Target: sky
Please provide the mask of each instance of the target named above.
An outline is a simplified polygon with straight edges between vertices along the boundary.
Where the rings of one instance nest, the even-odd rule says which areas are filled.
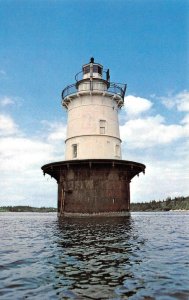
[[[66,86],[75,82],[74,76],[92,56],[106,68],[110,68],[111,82],[128,83],[124,106],[119,114],[123,159],[140,162],[146,164],[146,174],[133,179],[131,185],[131,202],[142,202],[154,200],[162,200],[168,197],[189,196],[189,4],[188,0],[90,0],[0,0],[0,167],[0,206],[6,205],[57,206],[57,185],[55,180],[47,175],[43,177],[41,166],[50,162],[64,160],[67,113],[61,106],[61,92]]]

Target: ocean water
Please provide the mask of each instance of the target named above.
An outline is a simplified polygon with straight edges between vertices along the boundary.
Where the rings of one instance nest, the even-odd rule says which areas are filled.
[[[108,218],[99,217],[95,218],[83,218],[58,220],[55,213],[0,213],[0,299],[81,299],[143,299],[148,300],[159,299],[163,300],[176,299],[189,300],[189,212],[169,212],[159,213],[132,213],[130,217]]]

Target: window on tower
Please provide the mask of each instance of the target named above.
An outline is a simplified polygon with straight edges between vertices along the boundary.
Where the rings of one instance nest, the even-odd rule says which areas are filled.
[[[75,158],[77,157],[77,144],[73,144],[72,147],[72,152],[73,156],[72,154],[73,158]]]
[[[90,66],[88,65],[84,67],[83,68],[83,73],[86,74],[90,72]]]
[[[116,145],[115,148],[115,155],[116,157],[120,157],[120,145]]]
[[[98,74],[102,75],[102,68],[101,67],[97,65],[93,65],[93,72],[96,73],[100,73]]]
[[[106,132],[106,120],[100,120],[100,125],[99,123],[100,127],[100,134],[105,134]]]

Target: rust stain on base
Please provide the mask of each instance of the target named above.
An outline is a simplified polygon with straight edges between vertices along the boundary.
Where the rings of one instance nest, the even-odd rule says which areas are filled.
[[[58,213],[58,216],[61,217],[66,217],[70,218],[75,217],[80,217],[78,218],[83,217],[121,217],[130,216],[130,212],[126,212],[127,211],[123,212],[110,212],[94,213],[89,213],[91,214],[83,213],[68,213],[64,212],[63,214]]]
[[[74,217],[75,216],[114,216],[129,215],[130,205],[130,182],[133,177],[141,172],[145,172],[145,165],[135,162],[121,160],[101,159],[93,159],[91,160],[75,160],[51,163],[43,166],[42,168],[43,172],[49,174],[57,180],[58,186],[58,216]]]

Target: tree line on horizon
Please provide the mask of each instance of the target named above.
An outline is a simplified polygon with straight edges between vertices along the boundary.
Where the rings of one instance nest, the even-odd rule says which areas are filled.
[[[176,197],[174,198],[168,197],[164,200],[161,200],[157,201],[153,200],[149,202],[135,203],[131,203],[131,211],[161,211],[180,210],[189,210],[189,196],[185,197]]]
[[[57,208],[51,207],[37,207],[25,206],[19,205],[21,206],[4,206],[0,207],[0,212],[56,212],[57,210]]]
[[[160,211],[181,210],[189,210],[189,196],[185,197],[176,197],[172,199],[170,198],[172,197],[168,197],[164,200],[158,201],[153,200],[149,202],[131,203],[131,211],[137,211],[135,212],[142,211]],[[51,207],[43,207],[37,208],[39,207],[23,206],[1,206],[0,208],[0,212],[57,212],[57,208]]]

